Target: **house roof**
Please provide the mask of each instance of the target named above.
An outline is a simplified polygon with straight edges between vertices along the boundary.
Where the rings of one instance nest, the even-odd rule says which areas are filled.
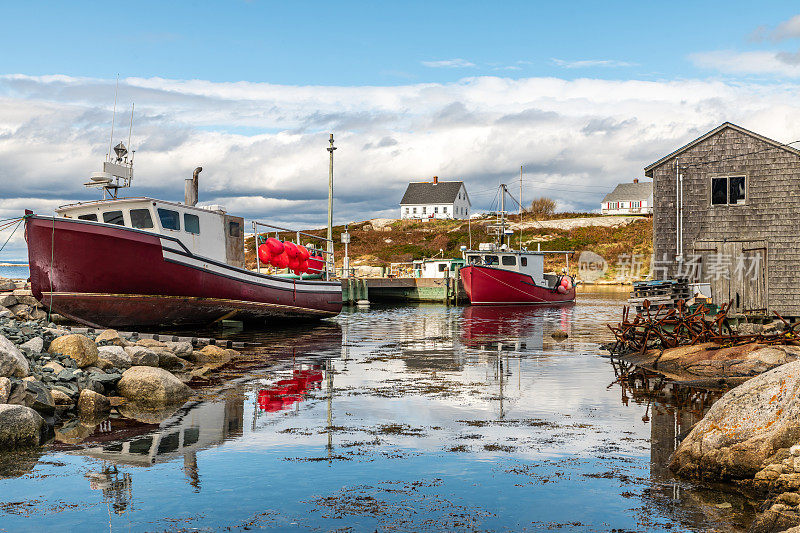
[[[438,183],[428,182],[413,182],[409,184],[400,204],[401,205],[449,204],[454,203],[463,184],[463,181],[439,181]]]
[[[641,182],[639,183],[622,183],[617,185],[615,189],[603,198],[602,202],[637,201],[643,201],[649,199],[652,194],[652,182]]]
[[[732,129],[768,144],[776,148],[785,150],[796,155],[800,156],[800,151],[787,145],[763,136],[734,124],[729,122],[724,123],[710,131],[644,168],[645,176],[652,177],[652,173],[654,169],[664,164],[676,156],[726,129]]]

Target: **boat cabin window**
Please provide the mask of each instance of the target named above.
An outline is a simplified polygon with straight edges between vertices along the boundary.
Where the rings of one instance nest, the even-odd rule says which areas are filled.
[[[130,213],[131,224],[133,228],[144,229],[148,229],[154,227],[152,219],[150,213],[149,209],[131,209],[129,215]]]
[[[485,257],[484,255],[484,260],[485,264],[490,265],[495,264],[499,264],[498,256],[494,255],[486,255]]]
[[[240,233],[240,224],[237,222],[230,221],[232,222],[229,222],[229,235],[232,237],[239,237]]]
[[[520,261],[522,267],[526,267],[528,262],[526,257],[522,257],[521,256]]]
[[[85,215],[80,215],[79,214],[78,219],[82,220],[93,221],[97,221],[98,219],[96,214],[87,214]]]
[[[185,213],[184,216],[184,225],[185,231],[194,234],[199,234],[200,230],[199,217],[196,215]]]
[[[166,209],[158,208],[158,212],[162,227],[165,229],[176,230],[180,230],[180,214],[176,211]]]
[[[468,256],[467,261],[471,264],[475,264],[480,263],[480,256],[474,255],[470,255],[472,256]]]
[[[120,225],[124,225],[123,215],[122,211],[111,211],[103,213],[103,219],[105,223],[115,224]]]
[[[502,256],[502,265],[507,266],[516,266],[516,258],[513,256]]]
[[[438,270],[439,272],[443,272],[447,270],[447,265],[445,264],[439,264],[438,266]]]

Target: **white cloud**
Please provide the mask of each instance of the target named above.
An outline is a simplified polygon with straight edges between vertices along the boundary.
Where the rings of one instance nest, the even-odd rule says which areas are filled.
[[[473,63],[464,59],[458,58],[453,59],[433,61],[421,61],[422,65],[432,68],[469,68],[477,66]]]
[[[792,39],[800,38],[800,15],[796,15],[781,23],[773,29],[764,25],[757,27],[755,31],[750,35],[750,40],[758,42],[767,39],[777,42]]]
[[[592,68],[599,67],[616,68],[637,66],[637,64],[629,62],[616,60],[579,60],[569,61],[556,58],[552,58],[551,61],[556,65],[561,67],[570,69],[581,68]]]
[[[337,136],[335,220],[339,223],[393,215],[408,181],[437,175],[442,179],[464,179],[476,211],[489,209],[497,183],[516,180],[520,164],[525,165],[526,198],[548,195],[566,209],[595,209],[607,188],[641,175],[643,167],[727,119],[781,141],[800,139],[800,111],[796,105],[796,84],[748,84],[690,80],[656,82],[585,79],[473,77],[447,84],[425,83],[383,87],[286,86],[263,83],[132,78],[120,80],[120,110],[136,102],[133,146],[137,151],[133,194],[182,200],[184,180],[198,164],[205,167],[200,180],[200,202],[222,204],[237,214],[298,228],[323,226],[326,220],[329,131]],[[59,204],[98,196],[82,187],[91,171],[97,171],[107,149],[115,80],[53,76],[41,77],[0,75],[0,219],[21,215],[25,207],[47,215]],[[25,257],[24,241],[16,237],[10,244],[18,257]],[[122,113],[116,141],[127,137],[127,117]]]
[[[696,66],[718,70],[725,73],[736,74],[775,75],[794,78],[800,76],[800,54],[780,51],[757,51],[739,52],[728,50],[695,53],[688,57]]]

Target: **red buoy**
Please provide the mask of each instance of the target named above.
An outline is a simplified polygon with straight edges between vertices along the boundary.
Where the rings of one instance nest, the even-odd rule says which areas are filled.
[[[276,238],[272,237],[267,239],[265,243],[269,249],[271,255],[278,255],[282,253],[284,249],[284,246],[282,242]]]
[[[298,255],[298,250],[297,246],[293,243],[289,242],[285,242],[284,245],[284,250],[291,261],[293,259]]]
[[[289,263],[289,259],[285,250],[284,252],[277,256],[273,256],[277,262],[273,265],[280,269],[288,268]]]
[[[271,259],[271,254],[270,249],[266,243],[262,243],[258,248],[258,254],[259,260],[263,263],[269,263]]]
[[[298,246],[298,251],[300,258],[301,262],[303,261],[307,261],[311,255],[308,249],[304,246]]]

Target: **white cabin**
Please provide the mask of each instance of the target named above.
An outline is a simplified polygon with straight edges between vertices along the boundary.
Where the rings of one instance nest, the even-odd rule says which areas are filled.
[[[471,204],[464,183],[460,181],[439,181],[435,175],[432,182],[413,182],[409,184],[400,204],[400,219],[467,219],[470,215]]]
[[[482,244],[479,250],[468,250],[464,252],[465,260],[467,265],[483,265],[530,275],[535,283],[542,286],[549,286],[544,274],[544,256],[542,252],[523,251],[500,248],[496,250],[495,246]]]

